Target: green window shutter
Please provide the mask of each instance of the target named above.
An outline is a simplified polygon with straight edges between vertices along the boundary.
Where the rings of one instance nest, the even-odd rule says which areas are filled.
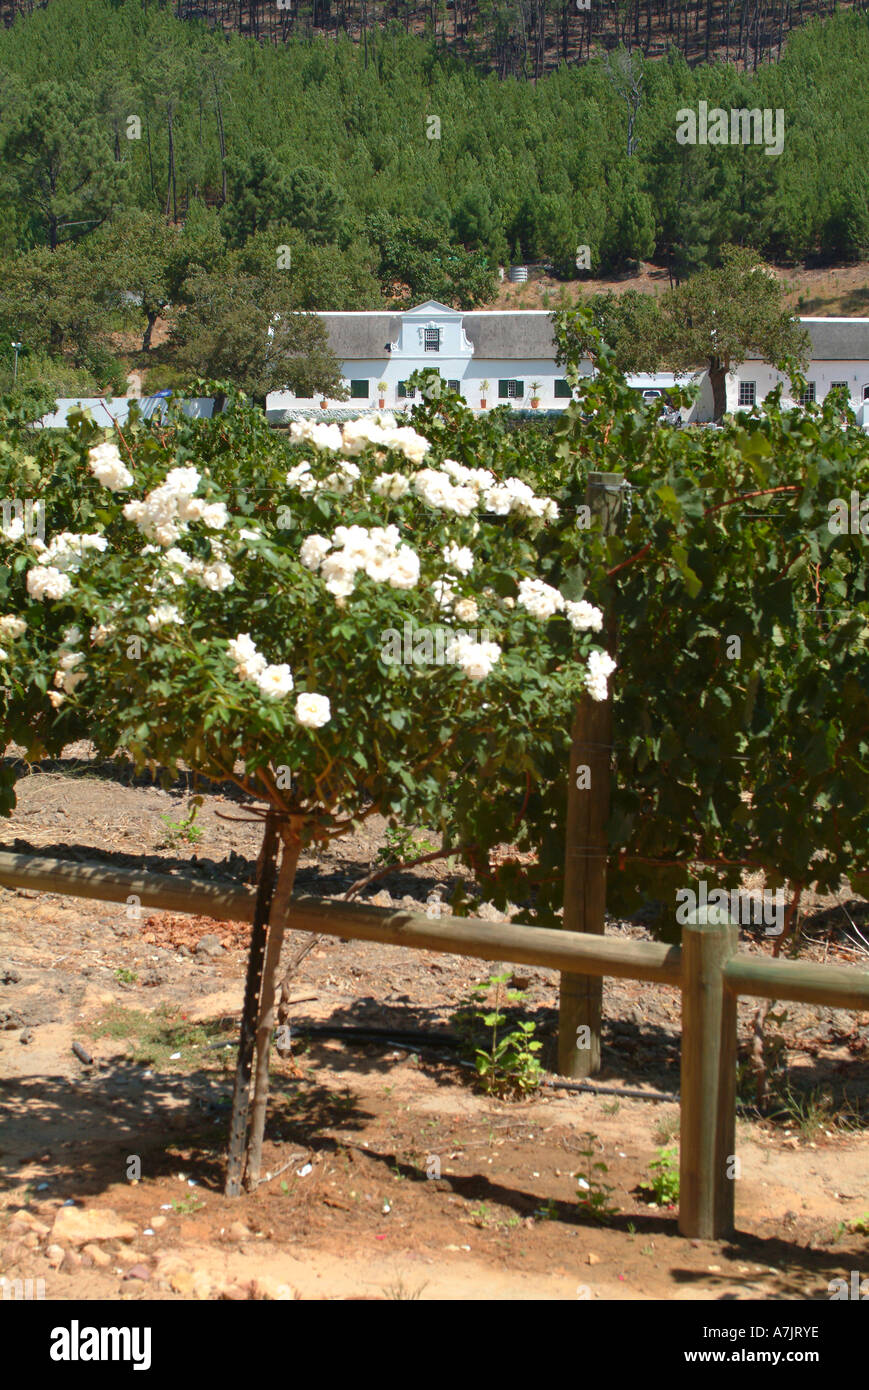
[[[368,380],[351,380],[350,385],[350,394],[352,399],[369,399],[369,384]]]
[[[397,396],[400,400],[406,398],[406,391],[405,384],[402,380],[397,383]]]
[[[510,393],[509,386],[510,388],[510,382],[505,379],[503,380],[499,380],[498,385],[498,395],[500,399],[505,399],[509,397]]]
[[[572,394],[570,387],[566,379],[556,379],[554,386],[554,394],[556,398],[571,398]]]
[[[521,399],[525,393],[524,381],[516,380],[514,383],[514,393],[517,398]]]

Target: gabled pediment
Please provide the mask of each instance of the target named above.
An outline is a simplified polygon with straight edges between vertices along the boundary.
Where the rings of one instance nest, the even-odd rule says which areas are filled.
[[[462,319],[461,311],[454,310],[434,300],[430,300],[405,312],[403,317],[432,315],[445,316],[455,319]]]

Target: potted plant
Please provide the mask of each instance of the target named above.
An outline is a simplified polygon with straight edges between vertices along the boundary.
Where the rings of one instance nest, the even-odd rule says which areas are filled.
[[[385,395],[387,388],[387,382],[381,380],[377,385],[379,396],[378,404],[380,409],[385,408]]]
[[[322,398],[320,403],[321,409],[324,410],[328,409],[328,402],[326,398]]]
[[[541,388],[541,383],[535,381],[530,382],[531,402],[531,407],[536,410],[539,405],[539,392]]]
[[[486,397],[490,382],[486,379],[482,379],[479,384],[479,386],[481,397],[480,403],[481,409],[486,409]]]

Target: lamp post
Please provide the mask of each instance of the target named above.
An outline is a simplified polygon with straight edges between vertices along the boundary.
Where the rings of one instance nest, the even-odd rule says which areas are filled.
[[[12,342],[11,345],[14,351],[13,380],[13,387],[17,381],[17,369],[18,355],[19,351],[24,345],[20,342]]]

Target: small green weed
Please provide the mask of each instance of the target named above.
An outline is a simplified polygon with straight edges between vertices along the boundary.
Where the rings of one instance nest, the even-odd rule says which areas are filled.
[[[386,828],[385,837],[386,843],[378,851],[377,860],[383,864],[390,864],[410,861],[437,849],[437,845],[427,839],[415,840],[413,827],[398,826]]]
[[[172,1204],[173,1210],[177,1213],[183,1215],[189,1215],[199,1210],[205,1206],[205,1202],[192,1194],[183,1200],[173,1199]]]
[[[670,1206],[678,1203],[680,1186],[678,1152],[674,1146],[669,1148],[657,1148],[658,1158],[650,1163],[650,1180],[639,1185],[642,1189],[652,1193],[658,1206]]]
[[[586,1162],[576,1175],[578,1203],[580,1210],[602,1224],[608,1224],[620,1210],[611,1204],[610,1195],[615,1190],[613,1186],[602,1181],[599,1175],[608,1173],[608,1165],[596,1158],[595,1135],[590,1132],[584,1136],[587,1142],[586,1147],[579,1152]]]
[[[135,984],[138,980],[138,975],[130,969],[121,967],[114,972],[115,979],[120,983],[127,984]]]
[[[161,813],[160,818],[166,827],[161,847],[176,848],[181,841],[190,844],[196,844],[202,839],[203,831],[195,823],[196,816],[199,806],[194,803],[187,817],[178,821],[173,820],[167,813]]]
[[[462,1039],[463,1051],[474,1063],[478,1077],[478,1085],[485,1093],[502,1097],[524,1097],[539,1087],[543,1071],[535,1055],[542,1047],[542,1043],[534,1038],[536,1024],[531,1021],[518,1021],[511,1031],[498,1035],[507,1020],[501,1009],[502,1003],[515,1003],[524,999],[524,991],[504,989],[510,977],[508,972],[492,976],[471,992],[480,1000],[492,989],[496,990],[494,1008],[489,1011],[478,1004],[466,1006],[455,1013],[451,1021]],[[481,1027],[488,1031],[487,1046],[480,1046]]]

